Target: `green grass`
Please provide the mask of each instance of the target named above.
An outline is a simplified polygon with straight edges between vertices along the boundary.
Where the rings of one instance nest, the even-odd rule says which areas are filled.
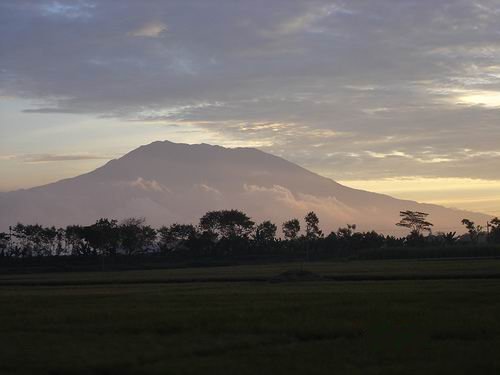
[[[133,271],[114,274],[68,274],[15,276],[19,278],[71,280],[82,285],[34,286],[0,285],[0,373],[18,374],[290,374],[500,374],[500,280],[425,280],[374,282],[351,282],[239,283],[235,282],[170,284],[141,284],[141,280],[159,277],[156,271]],[[397,275],[403,272],[488,272],[497,270],[498,261],[475,261],[471,263],[457,261],[452,264],[435,262],[427,263],[379,262],[308,264],[306,268],[323,273],[392,272]],[[274,275],[289,264],[238,268],[175,270],[177,277],[224,275]],[[139,283],[129,285],[84,285],[91,277],[132,278]]]

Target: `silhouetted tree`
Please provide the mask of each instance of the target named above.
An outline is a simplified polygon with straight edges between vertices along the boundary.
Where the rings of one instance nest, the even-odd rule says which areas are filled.
[[[426,219],[429,214],[421,212],[415,211],[408,211],[401,211],[400,214],[401,220],[396,225],[410,229],[410,233],[416,236],[420,236],[424,232],[430,232],[433,225],[432,223],[426,220]]]
[[[356,224],[347,224],[347,226],[338,228],[336,235],[337,245],[339,249],[342,253],[344,253],[348,250],[352,250],[353,244],[352,238],[355,232],[356,228]]]
[[[175,223],[168,227],[164,226],[158,230],[159,236],[159,245],[161,250],[165,252],[172,251],[176,251],[180,249],[185,248],[188,240],[193,240],[197,233],[196,229],[193,225],[189,224],[179,224]]]
[[[403,247],[404,245],[405,239],[403,238],[398,238],[394,236],[390,235],[387,235],[385,239],[385,246],[388,247]]]
[[[500,219],[496,217],[489,222],[490,228],[489,238],[488,238],[492,243],[499,244],[500,242]]]
[[[309,212],[305,217],[306,228],[305,235],[299,236],[301,228],[299,220],[294,218],[283,223],[282,228],[286,241],[276,240],[277,226],[269,221],[264,221],[255,227],[254,222],[243,212],[235,210],[208,211],[201,219],[198,227],[188,224],[176,224],[156,230],[146,225],[144,219],[131,218],[123,221],[118,225],[117,220],[101,219],[89,226],[72,225],[65,228],[45,227],[38,225],[25,225],[20,223],[9,229],[9,234],[0,232],[0,257],[19,257],[73,255],[84,256],[113,255],[120,251],[130,255],[157,249],[170,253],[177,252],[179,256],[212,256],[245,254],[251,252],[273,249],[278,253],[293,254],[295,258],[301,254],[305,254],[305,259],[309,259],[309,254],[331,254],[337,256],[353,255],[355,251],[364,251],[356,255],[361,257],[366,256],[364,250],[401,247],[452,246],[457,242],[456,232],[430,234],[424,237],[423,232],[430,232],[432,225],[427,219],[428,213],[409,211],[400,211],[401,220],[397,225],[410,229],[410,234],[402,239],[391,236],[386,237],[374,231],[358,232],[354,223],[330,233],[325,239],[319,227],[319,220],[315,212]],[[500,243],[500,219],[494,218],[488,225],[488,241],[492,243]],[[482,227],[464,218],[461,223],[468,229],[470,238],[475,241],[481,236],[487,236]],[[102,257],[103,269],[106,257]],[[390,254],[390,250],[379,252]]]
[[[270,243],[274,241],[276,236],[277,228],[275,224],[270,221],[265,221],[257,225],[254,238],[258,245],[265,245]]]
[[[8,249],[10,240],[10,236],[6,233],[2,233],[4,232],[0,233],[0,257],[3,257],[8,255]]]
[[[254,222],[243,212],[236,210],[222,210],[220,211],[212,211],[205,214],[200,220],[199,226],[202,231],[199,239],[205,239],[206,246],[204,252],[209,251],[215,255],[232,254],[237,252],[242,253],[248,252],[249,244],[249,237],[252,233],[254,228]],[[212,237],[216,241],[213,246],[209,245]]]
[[[282,229],[285,239],[290,240],[294,240],[297,238],[300,231],[300,223],[298,219],[294,218],[283,223],[282,228]]]
[[[306,228],[306,238],[312,240],[314,240],[323,237],[323,233],[322,232],[319,228],[319,220],[316,214],[312,211],[305,216]]]
[[[88,256],[97,255],[97,251],[90,246],[86,239],[85,234],[86,231],[85,228],[79,225],[71,225],[67,226],[64,232],[65,237],[66,251],[72,255],[81,256]]]
[[[127,255],[142,253],[152,248],[153,248],[156,237],[156,230],[145,224],[145,218],[130,218],[125,220],[120,224],[119,229],[120,244]]]
[[[457,240],[456,233],[457,232],[453,232],[443,233],[439,232],[436,236],[436,240],[440,246],[441,245],[450,246],[455,244]]]
[[[254,222],[244,213],[238,210],[222,210],[220,211],[211,211],[206,213],[200,220],[199,226],[204,231],[212,232],[225,239],[238,238],[248,238],[252,232],[254,227]]]
[[[51,255],[53,240],[55,237],[55,228],[45,228],[38,224],[32,225],[24,225],[19,223],[12,228],[12,236],[15,237],[20,249],[21,256],[25,257],[34,256],[44,256]]]
[[[43,255],[58,255],[57,252],[61,251],[61,245],[58,240],[60,239],[58,234],[58,230],[54,226],[41,229],[40,234],[42,242],[44,249]]]
[[[100,219],[94,224],[83,228],[83,236],[87,243],[98,253],[102,255],[115,255],[118,247],[120,238],[119,233],[119,228],[116,220]]]
[[[336,232],[332,231],[325,237],[322,243],[323,250],[331,254],[332,253],[337,253],[339,250],[339,243]]]
[[[384,236],[374,231],[368,231],[370,232],[365,232],[362,234],[362,238],[360,246],[361,249],[374,249],[379,248],[383,246],[385,242],[385,240]]]
[[[463,219],[461,223],[465,226],[468,232],[471,241],[475,243],[477,243],[480,235],[483,230],[482,226],[481,225],[477,225],[472,221],[468,219]]]
[[[422,233],[415,231],[411,231],[405,238],[405,246],[408,247],[424,247],[430,243],[426,242],[426,238]]]
[[[216,233],[209,231],[195,231],[193,235],[189,237],[186,241],[180,243],[184,246],[185,244],[185,249],[189,250],[189,253],[193,255],[199,256],[216,255],[216,251],[218,243],[218,237]]]
[[[338,227],[337,234],[337,238],[342,239],[346,239],[351,238],[356,229],[356,224],[347,224],[347,227],[339,228]]]

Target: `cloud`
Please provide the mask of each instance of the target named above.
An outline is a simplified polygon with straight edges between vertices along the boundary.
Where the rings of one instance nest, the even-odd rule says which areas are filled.
[[[334,197],[319,197],[314,195],[301,193],[294,193],[288,189],[282,186],[276,185],[269,187],[254,185],[244,185],[245,195],[250,196],[253,200],[261,202],[263,208],[267,207],[269,210],[268,214],[272,217],[279,211],[275,207],[281,205],[280,210],[286,210],[290,213],[300,217],[305,213],[313,211],[326,219],[322,226],[340,225],[343,223],[347,223],[359,218],[360,212],[355,209],[348,206],[339,201]]]
[[[476,105],[483,106],[491,108],[500,108],[500,91],[484,91],[482,92],[477,92],[469,93],[462,95],[458,98],[459,103],[463,103],[469,105]]]
[[[7,155],[8,160],[18,160],[29,163],[36,163],[59,162],[69,161],[92,160],[111,159],[110,155],[86,154],[24,154],[20,155]],[[4,158],[0,156],[0,161]]]
[[[16,159],[16,155],[0,155],[0,161],[5,161],[12,160]]]
[[[141,177],[138,177],[137,179],[133,181],[128,183],[130,186],[141,189],[145,191],[162,192],[170,192],[170,189],[169,189],[155,180],[148,180]]]
[[[213,194],[218,197],[222,197],[222,193],[217,189],[213,187],[206,184],[200,184],[194,186],[195,190],[199,190],[198,189],[206,193],[209,193]]]
[[[39,108],[30,108],[22,110],[23,113],[27,113],[50,114],[73,114],[78,113],[80,112],[76,109],[62,108],[52,107],[43,107]]]
[[[70,2],[66,1],[52,1],[40,4],[39,7],[43,16],[56,17],[62,17],[72,19],[85,18],[89,18],[92,14],[91,12],[96,5],[86,1],[78,0]]]
[[[302,32],[319,32],[324,31],[320,28],[319,23],[326,18],[336,13],[352,14],[352,12],[335,4],[319,5],[315,4],[314,6],[302,13],[285,20],[277,25],[274,32],[280,35],[284,35]]]
[[[148,37],[153,38],[158,37],[164,32],[167,30],[167,25],[163,22],[150,22],[133,31],[127,34],[136,37]]]
[[[0,4],[0,84],[2,95],[34,100],[33,106],[25,109],[26,115],[52,116],[76,113],[128,121],[166,123],[189,129],[201,129],[202,135],[229,145],[254,145],[337,179],[386,178],[407,174],[498,179],[500,126],[500,75],[498,35],[499,8],[496,0],[418,1],[290,1],[286,0],[241,2],[219,0],[207,7],[203,2],[169,1],[150,1],[147,6],[132,0],[102,2],[81,1],[5,2]]]

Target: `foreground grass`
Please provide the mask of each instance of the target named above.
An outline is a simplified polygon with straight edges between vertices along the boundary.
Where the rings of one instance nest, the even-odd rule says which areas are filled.
[[[0,373],[73,374],[130,374],[134,373],[173,374],[461,374],[500,374],[500,280],[442,280],[438,281],[279,283],[213,283],[34,287],[0,286]]]
[[[259,265],[245,265],[195,268],[182,268],[147,270],[84,272],[35,273],[17,274],[0,274],[0,285],[50,285],[122,283],[129,283],[183,281],[241,281],[247,279],[261,280],[265,281],[287,270],[304,268],[325,277],[334,277],[360,279],[383,277],[398,279],[410,278],[479,277],[486,277],[490,276],[500,279],[500,259],[443,259],[439,260],[381,260],[317,262],[297,263],[279,263]]]

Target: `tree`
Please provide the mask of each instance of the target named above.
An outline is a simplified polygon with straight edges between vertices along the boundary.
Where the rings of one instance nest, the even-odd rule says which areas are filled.
[[[10,236],[6,233],[2,233],[4,232],[0,233],[0,257],[2,257],[7,256],[10,239]]]
[[[500,219],[496,217],[489,222],[490,231],[489,235],[488,240],[494,243],[500,243]]]
[[[288,240],[292,240],[296,239],[301,228],[300,227],[300,223],[298,219],[294,218],[283,223],[282,228],[283,233],[285,238]]]
[[[337,233],[332,232],[329,236],[331,242],[334,237],[336,245],[341,251],[352,250],[353,244],[353,237],[355,233],[356,228],[356,224],[347,224],[347,226],[338,228]]]
[[[372,230],[372,231],[362,233],[362,238],[361,245],[360,247],[364,249],[372,249],[381,248],[384,244],[385,238],[382,234],[378,234],[377,232]]]
[[[309,239],[317,239],[323,237],[323,233],[322,232],[319,228],[319,220],[316,214],[312,211],[305,216],[306,228],[306,237]]]
[[[270,221],[265,221],[257,225],[254,238],[255,238],[255,241],[259,244],[267,244],[274,241],[276,236],[277,226],[273,223]]]
[[[429,214],[421,212],[415,211],[408,211],[400,211],[400,215],[401,219],[396,225],[410,229],[410,234],[414,236],[420,236],[424,232],[430,232],[433,225],[432,223],[426,220],[426,219]]]
[[[356,229],[356,224],[347,224],[347,227],[342,228],[338,228],[337,233],[337,238],[340,239],[349,239],[354,233]]]
[[[19,223],[12,228],[12,236],[16,238],[19,245],[21,253],[23,257],[32,256],[44,256],[51,255],[52,245],[52,241],[55,236],[55,228],[45,228],[38,224],[32,225],[24,225]]]
[[[395,236],[389,235],[385,237],[385,246],[390,248],[393,247],[400,247],[404,246],[404,238],[396,238]]]
[[[85,227],[78,225],[70,225],[66,227],[64,232],[65,238],[66,247],[67,247],[66,251],[73,255],[86,256],[97,255],[97,252],[90,245],[87,241],[85,237]]]
[[[454,245],[457,241],[456,232],[449,232],[445,233],[438,233],[437,238],[437,240],[443,244],[444,245],[449,246]]]
[[[56,235],[55,242],[56,240],[55,255],[59,256],[63,254],[67,254],[68,248],[66,241],[66,238],[65,229],[61,228],[57,228],[56,231]]]
[[[204,231],[212,232],[225,239],[248,238],[253,230],[255,223],[244,213],[238,210],[222,210],[220,211],[211,211],[206,213],[200,220],[199,226]]]
[[[119,244],[119,229],[116,220],[100,219],[94,224],[89,226],[83,227],[82,232],[83,237],[88,244],[98,253],[102,255],[115,255]]]
[[[481,233],[483,229],[481,225],[477,225],[472,221],[468,219],[463,219],[461,223],[465,226],[472,242],[477,242]]]
[[[131,255],[137,253],[142,253],[153,247],[156,237],[156,230],[145,224],[145,218],[130,218],[125,220],[120,224],[119,231],[120,242],[121,246],[127,255]]]
[[[53,225],[52,227],[42,228],[39,234],[40,235],[44,250],[44,255],[55,255],[58,250],[58,231]]]
[[[196,236],[197,231],[193,225],[189,224],[179,224],[175,223],[168,227],[164,226],[158,230],[159,236],[159,246],[162,251],[168,251],[177,250],[185,245],[186,242]]]

